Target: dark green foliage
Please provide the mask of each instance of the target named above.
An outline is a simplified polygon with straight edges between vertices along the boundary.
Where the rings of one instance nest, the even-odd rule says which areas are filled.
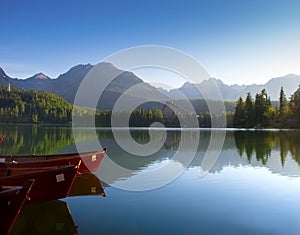
[[[254,106],[255,120],[256,125],[263,126],[272,126],[274,118],[275,111],[271,104],[270,97],[269,98],[265,89],[263,89],[260,94],[256,94]]]
[[[279,122],[281,123],[285,123],[288,113],[288,102],[285,95],[283,88],[284,87],[281,87],[279,101]]]
[[[254,104],[250,93],[250,91],[247,95],[245,102],[245,115],[246,115],[245,119],[245,123],[246,127],[252,127],[254,125],[255,121],[255,113]]]
[[[253,103],[250,92],[247,96],[245,103],[240,96],[239,100],[238,100],[235,108],[235,112],[233,120],[233,127],[243,127],[247,128],[256,127],[269,127],[292,128],[300,128],[300,87],[294,92],[289,101],[287,100],[282,87],[281,87],[279,99],[278,104],[276,108],[274,108],[269,98],[265,89],[264,89],[258,94],[256,94],[254,103]]]
[[[243,97],[240,97],[237,102],[235,109],[235,114],[233,120],[233,125],[236,127],[244,127],[246,124],[245,117],[246,119],[245,112],[245,104],[242,98]]]
[[[129,126],[132,127],[149,127],[152,123],[157,122],[163,123],[166,126],[174,126],[178,127],[180,126],[177,115],[171,118],[164,118],[162,110],[158,109],[154,111],[150,109],[151,110],[136,109],[131,113],[128,111],[115,111],[115,117],[117,120],[129,115],[130,117],[129,121]],[[111,125],[111,119],[112,111],[108,110],[104,111],[98,111],[97,109],[95,120],[96,126],[103,127],[110,127]],[[120,127],[122,127],[122,125],[120,122]],[[125,126],[128,126],[128,124],[125,124]]]
[[[32,90],[28,91],[12,89],[9,93],[5,87],[0,87],[0,122],[5,123],[53,123],[60,124],[67,123],[71,121],[72,111],[72,105],[61,98],[51,93],[44,92]]]
[[[300,126],[300,85],[299,87],[290,98],[290,102],[288,104],[288,109],[287,114],[288,112],[286,124],[289,127],[295,127],[299,128]]]
[[[256,94],[254,104],[250,93],[247,94],[245,103],[241,97],[240,97],[236,104],[234,117],[233,122],[234,127],[242,127],[249,128],[257,126],[269,127],[274,125],[275,115],[275,110],[273,107],[265,89],[263,89],[260,94]]]
[[[203,112],[198,115],[198,117],[199,127],[203,127],[208,128],[212,127],[212,125],[214,125],[213,127],[219,127],[223,128],[224,126],[223,121],[225,118],[226,122],[226,126],[224,127],[233,127],[233,120],[234,112],[230,111],[225,111],[227,112],[224,112],[216,114],[212,114],[208,112]],[[212,124],[212,119],[215,122],[213,123]]]
[[[227,121],[227,127],[243,127],[248,128],[261,126],[262,127],[287,127],[300,128],[300,87],[291,97],[288,102],[281,87],[279,100],[274,108],[265,89],[258,93],[253,101],[250,93],[248,93],[245,101],[240,97],[235,106],[235,112],[230,111],[232,103],[229,102],[225,103],[226,113],[210,113],[207,104],[205,105],[204,100],[190,100],[195,109],[200,127],[211,127],[213,122],[214,127],[223,127],[222,121],[225,117]],[[36,91],[34,90],[28,91],[13,89],[8,93],[6,87],[0,87],[0,122],[5,123],[40,123],[63,124],[72,122],[72,110],[74,109],[74,114],[78,116],[82,123],[89,125],[90,118],[95,116],[95,122],[96,126],[105,127],[110,127],[112,111],[108,110],[101,111],[84,108],[75,107],[61,98],[51,93]],[[131,113],[128,111],[120,111],[116,112],[116,116],[121,119],[125,115],[130,116],[129,122],[129,126],[134,127],[147,127],[155,122],[159,122],[168,127],[181,127],[180,118],[192,118],[195,114],[178,111],[172,115],[165,115],[162,109],[163,106],[158,107],[158,104],[153,103],[149,109],[138,108]],[[209,101],[211,105],[218,105],[218,101]]]

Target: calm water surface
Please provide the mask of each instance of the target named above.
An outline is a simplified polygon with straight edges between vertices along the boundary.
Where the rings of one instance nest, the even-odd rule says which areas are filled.
[[[200,234],[286,234],[293,235],[300,234],[300,158],[299,131],[255,130],[226,130],[226,136],[222,151],[215,165],[204,178],[200,176],[200,167],[208,146],[211,134],[210,130],[200,130],[200,142],[195,158],[182,174],[173,181],[165,186],[157,189],[137,192],[122,190],[117,187],[136,178],[145,172],[150,171],[173,161],[179,165],[173,158],[181,141],[188,143],[188,138],[183,140],[181,130],[168,130],[167,139],[161,149],[151,156],[143,157],[131,155],[119,147],[109,129],[99,129],[97,132],[101,145],[109,149],[107,159],[104,159],[96,175],[103,175],[108,174],[107,162],[108,158],[118,164],[131,170],[129,174],[115,174],[106,182],[100,181],[107,197],[86,195],[69,197],[61,200],[24,206],[11,234],[81,234]],[[5,134],[7,138],[0,146],[0,154],[19,154],[69,152],[75,150],[71,127],[59,126],[18,126],[2,125],[0,129],[0,134]],[[146,143],[149,139],[148,130],[144,129],[140,130],[134,129],[131,134],[137,142]],[[89,142],[91,137],[90,130],[82,130],[81,142]],[[157,130],[152,138],[156,141],[161,141],[161,131]],[[156,176],[143,183],[148,183],[160,181]],[[186,130],[192,139],[195,131]],[[25,222],[32,217],[31,222]]]

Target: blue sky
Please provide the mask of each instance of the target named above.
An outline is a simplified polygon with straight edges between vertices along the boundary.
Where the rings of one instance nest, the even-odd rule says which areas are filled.
[[[129,47],[144,45],[162,45],[179,49],[189,54],[199,61],[212,76],[222,80],[228,84],[241,84],[264,83],[273,77],[281,76],[290,73],[300,74],[300,0],[281,1],[277,0],[222,0],[174,1],[137,1],[133,0],[125,1],[96,1],[88,0],[84,1],[28,0],[0,0],[0,24],[1,28],[0,41],[0,66],[12,77],[26,78],[38,72],[43,72],[51,77],[56,78],[59,74],[67,71],[70,67],[82,63],[96,64],[108,55]]]

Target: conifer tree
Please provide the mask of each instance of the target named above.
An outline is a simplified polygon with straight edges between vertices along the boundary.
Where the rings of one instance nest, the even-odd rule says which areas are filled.
[[[245,122],[245,105],[243,100],[242,97],[239,97],[235,108],[235,112],[233,120],[233,125],[236,127],[244,127],[246,123]]]

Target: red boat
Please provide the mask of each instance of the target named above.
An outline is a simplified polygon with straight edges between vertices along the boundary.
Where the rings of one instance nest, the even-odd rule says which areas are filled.
[[[75,165],[71,165],[60,167],[54,167],[46,170],[43,168],[38,169],[34,172],[17,175],[12,174],[12,176],[8,176],[0,177],[0,185],[10,185],[15,186],[22,185],[29,179],[34,179],[35,183],[29,193],[30,201],[28,202],[38,202],[57,199],[67,197],[74,181],[77,173],[80,161]]]
[[[52,169],[60,167],[61,166],[43,167],[8,167],[10,168],[3,167],[3,169],[1,165],[0,170],[0,178],[2,177],[11,176],[15,176],[20,175],[37,172],[45,170],[52,170]],[[65,165],[69,165],[71,164],[67,164]]]
[[[105,154],[107,150],[105,147],[102,152],[97,152],[75,153],[58,154],[52,155],[36,155],[14,156],[0,156],[0,176],[5,176],[12,175],[12,171],[16,174],[22,174],[26,172],[35,171],[37,169],[42,167],[45,168],[69,165],[74,165],[80,160],[82,161],[78,170],[78,173],[82,174],[97,171]]]
[[[3,235],[8,235],[12,229],[13,225],[17,218],[21,210],[21,209],[25,202],[28,198],[29,193],[34,183],[34,180],[27,180],[23,186],[10,186],[9,184],[1,185],[0,188],[1,188],[0,193],[0,234]]]

